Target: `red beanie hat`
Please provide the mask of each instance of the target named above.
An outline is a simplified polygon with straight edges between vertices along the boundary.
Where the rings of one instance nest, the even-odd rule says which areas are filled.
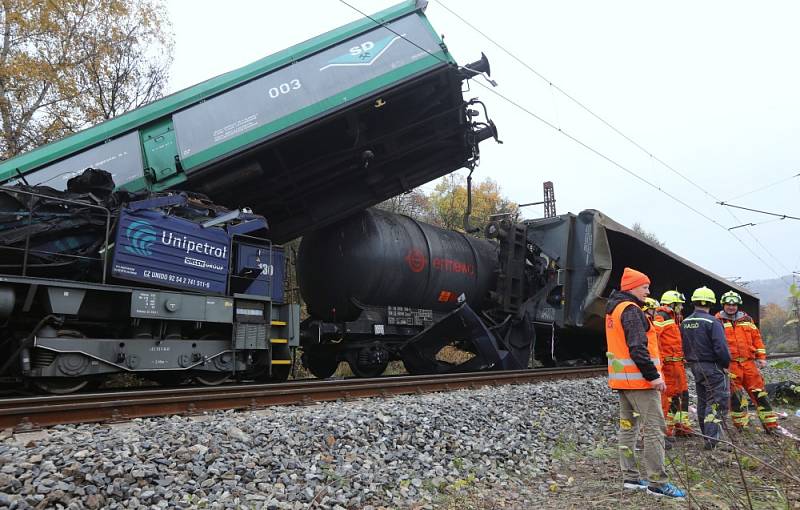
[[[648,276],[643,273],[625,266],[621,281],[620,290],[625,291],[632,289],[645,284],[650,284],[650,280]]]

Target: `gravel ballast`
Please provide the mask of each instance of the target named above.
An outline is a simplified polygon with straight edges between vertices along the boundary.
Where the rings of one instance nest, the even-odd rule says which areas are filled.
[[[597,378],[329,403],[298,407],[274,407],[257,411],[211,413],[203,416],[144,419],[113,425],[62,426],[39,432],[0,436],[0,508],[128,508],[147,507],[262,508],[415,508],[452,507],[452,496],[476,490],[511,495],[513,506],[523,508],[546,497],[551,475],[548,470],[561,450],[588,451],[600,444],[613,446],[617,424],[617,399],[603,377]],[[764,373],[770,380],[790,378],[795,372],[768,368]]]
[[[0,504],[16,508],[44,507],[133,508],[140,506],[230,508],[306,508],[311,505],[323,508],[433,507],[444,495],[477,484],[511,489],[520,482],[547,470],[551,451],[565,441],[585,445],[614,431],[614,399],[603,378],[586,379],[323,404],[301,407],[275,407],[253,412],[221,412],[198,417],[172,417],[136,420],[120,425],[59,426],[41,433],[15,435],[0,442]]]

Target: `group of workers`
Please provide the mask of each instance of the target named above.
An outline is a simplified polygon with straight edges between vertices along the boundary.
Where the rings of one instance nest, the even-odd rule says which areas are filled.
[[[620,429],[618,437],[624,489],[645,490],[652,495],[683,499],[685,492],[669,482],[664,464],[665,446],[676,437],[701,436],[706,450],[731,450],[730,443],[721,442],[723,428],[729,408],[735,430],[747,428],[749,401],[754,403],[764,430],[769,433],[777,428],[777,417],[769,403],[760,371],[766,364],[766,351],[759,331],[752,318],[740,309],[742,297],[732,290],[720,296],[722,310],[713,316],[710,311],[716,300],[714,292],[706,287],[696,288],[690,299],[694,307],[693,313],[684,318],[682,314],[685,296],[677,290],[669,290],[662,295],[660,302],[650,297],[650,280],[644,273],[625,267],[619,291],[611,291],[606,310],[606,328],[609,386],[619,394]],[[697,430],[691,426],[689,411],[689,398],[686,368],[687,364],[695,380],[697,399]],[[644,438],[642,456],[647,478],[640,476],[635,448],[640,431]]]

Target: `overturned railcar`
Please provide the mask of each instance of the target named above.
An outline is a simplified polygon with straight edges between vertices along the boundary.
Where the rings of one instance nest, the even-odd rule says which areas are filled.
[[[490,223],[482,240],[460,233],[446,231],[402,216],[374,210],[366,211],[304,237],[297,268],[301,290],[311,315],[300,327],[306,367],[321,378],[332,374],[341,359],[349,363],[356,374],[373,375],[382,371],[390,359],[401,359],[411,372],[437,372],[457,370],[527,368],[535,359],[544,364],[602,361],[605,350],[603,321],[607,297],[619,282],[624,266],[632,266],[650,275],[653,296],[675,288],[687,294],[700,285],[710,286],[718,295],[732,288],[743,294],[745,310],[758,318],[758,299],[749,292],[651,242],[595,210],[515,223],[505,218]],[[449,344],[465,352],[468,358],[457,364],[440,359],[439,353]],[[311,258],[308,253],[327,253],[324,258]]]
[[[408,1],[171,95],[93,127],[0,164],[0,184],[26,183],[64,190],[68,180],[90,166],[111,172],[118,186],[128,191],[178,189],[202,193],[230,208],[249,207],[270,220],[272,241],[281,243],[463,167],[477,160],[479,142],[497,134],[489,119],[480,120],[486,109],[462,96],[462,82],[490,68],[486,58],[460,68],[424,15],[425,2]]]
[[[633,267],[651,276],[651,295],[658,299],[664,291],[677,289],[688,297],[695,288],[706,285],[718,295],[732,289],[741,294],[744,301],[742,308],[759,321],[759,300],[750,290],[727,280],[683,258],[664,247],[654,243],[596,210],[585,210],[578,214],[566,214],[551,218],[532,220],[525,222],[529,246],[538,251],[542,264],[552,268],[552,273],[540,288],[535,290],[527,305],[540,328],[555,327],[553,334],[544,336],[555,343],[542,350],[543,357],[547,357],[546,350],[551,347],[557,356],[576,357],[585,352],[600,353],[595,346],[603,346],[604,332],[603,322],[607,299],[612,289],[618,288],[624,266]],[[691,312],[691,302],[685,305],[687,312]]]

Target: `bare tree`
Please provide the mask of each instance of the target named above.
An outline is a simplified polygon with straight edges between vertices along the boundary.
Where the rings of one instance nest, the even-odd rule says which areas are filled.
[[[173,52],[171,29],[162,0],[0,0],[0,26],[2,31],[0,43],[0,157],[8,158],[139,106],[161,96],[166,85]]]
[[[636,222],[632,225],[632,230],[638,234],[645,239],[661,247],[666,247],[665,243],[660,240],[656,235],[656,234],[646,230],[640,223]]]
[[[377,205],[378,208],[394,213],[406,215],[417,220],[430,222],[432,213],[431,207],[430,198],[419,189],[415,189],[393,197]]]

